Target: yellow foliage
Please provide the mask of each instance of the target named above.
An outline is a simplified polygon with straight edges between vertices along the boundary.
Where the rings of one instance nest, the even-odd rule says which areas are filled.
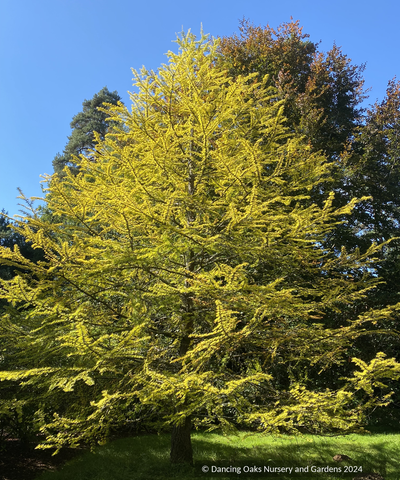
[[[128,415],[137,418],[148,415],[157,426],[177,424],[190,415],[198,426],[232,428],[234,422],[257,425],[263,430],[314,428],[348,430],[359,422],[360,412],[353,408],[353,390],[384,386],[383,378],[398,378],[398,365],[379,356],[368,365],[355,360],[361,369],[340,391],[314,391],[306,388],[308,371],[320,371],[342,362],[347,350],[369,322],[392,312],[369,312],[342,328],[326,327],[323,312],[354,303],[379,282],[370,278],[351,283],[342,268],[362,268],[365,258],[343,251],[343,257],[331,259],[320,246],[323,238],[337,223],[337,217],[350,213],[357,200],[340,210],[334,210],[332,193],[322,209],[307,203],[308,193],[330,169],[323,156],[312,154],[301,138],[290,137],[284,125],[283,104],[276,91],[255,80],[256,74],[234,80],[213,65],[218,42],[210,43],[204,35],[199,41],[190,33],[179,39],[180,52],[168,52],[169,63],[157,72],[134,71],[136,93],[131,93],[132,110],[119,106],[104,107],[117,126],[87,157],[73,159],[81,168],[77,177],[67,170],[65,178],[48,177],[47,204],[55,219],[28,216],[20,227],[26,237],[45,252],[46,262],[35,264],[23,258],[18,249],[0,249],[3,263],[23,266],[25,272],[10,281],[1,281],[0,296],[11,304],[2,317],[0,333],[10,351],[23,360],[19,369],[0,373],[0,380],[26,382],[52,399],[67,393],[72,405],[42,427],[49,444],[59,445],[105,437],[111,425],[123,423]],[[284,391],[276,374],[283,371],[290,388]]]

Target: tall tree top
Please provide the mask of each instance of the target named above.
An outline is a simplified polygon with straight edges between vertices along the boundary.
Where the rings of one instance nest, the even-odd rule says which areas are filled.
[[[335,45],[326,54],[318,51],[318,44],[309,40],[309,35],[304,33],[298,21],[291,21],[280,25],[276,30],[268,25],[264,27],[256,26],[244,18],[239,25],[240,35],[235,34],[229,37],[223,37],[219,49],[220,56],[219,60],[234,78],[240,74],[258,73],[261,78],[266,74],[270,75],[269,84],[276,86],[281,96],[286,99],[285,114],[288,120],[287,124],[291,129],[304,135],[315,150],[323,150],[328,158],[337,158],[345,147],[347,141],[352,137],[355,126],[359,123],[361,110],[357,107],[366,97],[363,87],[364,83],[362,75],[365,65],[357,66],[351,64],[351,60]]]
[[[106,86],[89,100],[84,100],[83,104],[83,110],[74,116],[70,124],[73,133],[68,138],[68,142],[64,150],[62,155],[58,154],[54,158],[53,163],[54,171],[63,177],[63,170],[67,165],[75,174],[79,171],[71,157],[74,155],[79,156],[80,154],[87,155],[95,146],[95,141],[94,132],[98,132],[102,141],[111,125],[107,118],[107,114],[98,108],[106,104],[118,105],[121,99],[117,91],[110,92]]]

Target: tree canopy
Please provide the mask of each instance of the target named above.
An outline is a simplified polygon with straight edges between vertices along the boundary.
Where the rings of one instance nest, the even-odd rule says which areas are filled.
[[[338,159],[354,133],[354,128],[360,124],[362,110],[359,106],[366,97],[363,87],[364,81],[362,76],[365,66],[352,65],[350,60],[336,44],[326,53],[319,51],[318,44],[309,40],[309,35],[304,33],[298,21],[291,21],[280,25],[276,30],[268,25],[266,27],[256,26],[244,18],[239,25],[240,34],[222,37],[218,51],[220,55],[217,62],[229,70],[230,76],[245,75],[255,72],[260,79],[269,74],[268,84],[276,87],[280,96],[286,99],[284,110],[287,125],[290,129],[306,136],[307,140],[315,151],[322,150],[329,160]]]
[[[286,126],[293,132],[304,135],[313,151],[322,151],[332,165],[329,178],[311,190],[307,205],[315,203],[322,206],[330,189],[335,192],[334,206],[343,207],[354,197],[369,197],[356,205],[352,215],[340,217],[341,222],[327,234],[322,244],[335,255],[339,256],[343,246],[348,250],[359,249],[364,254],[373,243],[391,239],[390,247],[385,247],[376,255],[379,259],[374,270],[380,276],[382,283],[354,306],[332,316],[332,322],[338,325],[349,315],[355,316],[373,306],[393,305],[399,301],[399,284],[397,280],[400,276],[399,251],[399,200],[400,196],[398,162],[399,157],[398,138],[400,111],[400,94],[399,83],[394,79],[389,82],[385,99],[367,109],[361,108],[361,102],[367,98],[362,74],[365,65],[357,66],[335,45],[327,52],[320,51],[318,43],[312,42],[308,35],[304,33],[298,21],[290,20],[277,28],[256,26],[247,20],[241,20],[239,33],[222,39],[218,51],[217,64],[229,69],[231,76],[256,72],[260,78],[269,73],[268,84],[276,87],[281,98],[285,98]],[[399,350],[399,318],[395,317],[386,322],[386,328],[392,332],[391,336],[373,335],[354,344],[354,351],[367,357],[371,349],[384,348],[396,354]]]
[[[218,44],[188,33],[178,38],[179,54],[168,52],[169,64],[154,71],[133,72],[138,93],[131,94],[132,110],[119,105],[101,109],[116,126],[110,135],[93,134],[97,143],[87,156],[73,157],[79,171],[65,170],[63,180],[56,175],[49,182],[48,208],[64,220],[57,224],[35,215],[20,224],[19,233],[45,252],[45,261],[34,263],[23,257],[17,249],[0,248],[2,263],[23,266],[25,272],[1,284],[0,297],[10,303],[2,317],[1,335],[23,361],[16,369],[0,372],[0,380],[20,382],[21,388],[37,389],[45,400],[38,414],[47,437],[44,446],[102,441],[112,428],[127,422],[146,422],[159,428],[172,427],[171,461],[192,463],[190,427],[231,430],[240,425],[271,432],[282,431],[342,432],[355,430],[363,422],[364,409],[389,402],[383,379],[397,379],[400,374],[400,365],[380,352],[368,362],[354,358],[354,370],[334,388],[327,382],[316,385],[309,376],[343,365],[355,339],[367,333],[369,326],[397,312],[400,305],[367,311],[332,328],[324,317],[365,297],[380,281],[369,272],[381,246],[373,244],[365,253],[342,251],[340,256],[331,256],[322,243],[341,217],[350,215],[358,200],[354,199],[339,209],[333,206],[334,193],[327,194],[322,205],[307,204],[311,191],[321,185],[332,167],[326,158],[285,126],[284,103],[267,78],[254,74],[232,77],[215,63]],[[60,403],[60,396],[71,399]]]

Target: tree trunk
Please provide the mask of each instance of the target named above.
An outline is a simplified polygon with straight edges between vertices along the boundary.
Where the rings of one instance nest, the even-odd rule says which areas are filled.
[[[172,464],[180,464],[193,465],[193,454],[191,440],[191,416],[185,418],[184,423],[172,428],[170,460]],[[181,339],[179,350],[179,355],[184,356],[188,351],[190,344],[190,335],[193,331],[193,300],[189,294],[183,294],[182,297],[182,323],[184,335]],[[195,177],[193,172],[192,153],[193,146],[191,141],[188,162],[188,195],[194,195],[195,191]],[[185,286],[187,289],[190,285],[191,274],[194,270],[193,259],[193,251],[189,248],[185,255],[186,271]],[[196,213],[189,209],[186,214],[187,225],[189,228],[196,219]],[[193,128],[190,135],[193,136]]]
[[[186,464],[193,465],[193,454],[191,440],[191,421],[190,417],[187,417],[184,424],[178,426],[174,426],[172,430],[171,439],[171,448],[170,457],[171,463],[176,464]]]

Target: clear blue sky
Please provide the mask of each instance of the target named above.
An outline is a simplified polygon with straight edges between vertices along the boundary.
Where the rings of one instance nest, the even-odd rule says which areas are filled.
[[[366,87],[372,87],[369,104],[384,98],[388,80],[396,75],[400,77],[399,26],[400,0],[337,0],[333,1],[317,0],[204,0],[200,2],[176,0],[0,0],[0,101],[1,105],[0,126],[0,209],[5,208],[11,216],[18,213],[17,187],[21,188],[26,196],[41,196],[40,174],[53,173],[52,160],[57,152],[62,152],[71,131],[69,125],[73,116],[81,110],[83,99],[89,99],[103,87],[118,91],[126,105],[130,103],[127,90],[132,90],[132,67],[139,70],[144,64],[147,68],[156,69],[167,60],[164,54],[169,50],[176,50],[176,33],[190,29],[198,35],[201,22],[205,31],[215,37],[233,34],[238,31],[238,21],[244,16],[257,25],[269,25],[275,28],[281,23],[298,19],[313,42],[322,41],[319,49],[327,52],[335,41],[355,64],[368,63],[365,73]]]

